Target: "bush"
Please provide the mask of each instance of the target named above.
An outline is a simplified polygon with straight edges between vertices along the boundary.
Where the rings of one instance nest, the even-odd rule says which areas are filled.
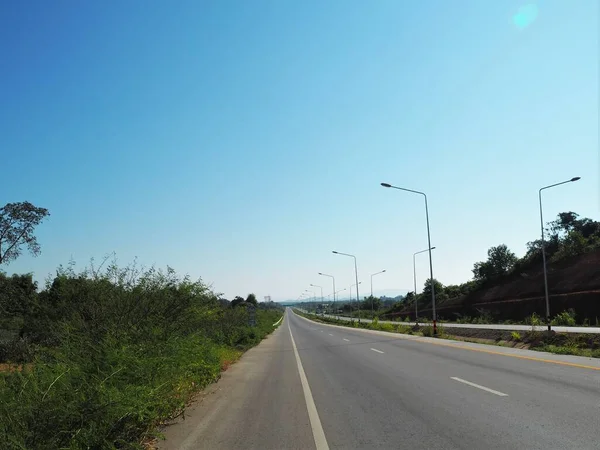
[[[386,323],[382,323],[380,324],[379,325],[379,330],[388,332],[392,332],[394,331],[394,327],[392,324]]]
[[[511,334],[511,338],[513,341],[520,342],[522,339],[520,333],[516,331],[512,331]]]
[[[531,327],[543,325],[543,323],[540,317],[535,313],[534,313],[530,316],[528,316],[525,320],[525,324],[533,326]]]
[[[257,343],[274,329],[273,323],[281,317],[281,310],[256,310],[256,327],[249,327],[247,309],[226,307],[202,282],[178,278],[170,268],[165,273],[151,269],[144,272],[112,266],[102,275],[93,270],[79,274],[62,270],[39,295],[39,306],[25,317],[21,338],[12,343],[10,359],[31,361],[24,370],[0,374],[0,440],[6,449],[89,448],[136,448],[145,437],[154,436],[154,427],[161,421],[181,414],[192,393],[218,378],[223,364],[235,358],[239,351]]]
[[[422,327],[420,330],[425,337],[432,337],[433,335],[433,327],[431,326],[424,326],[426,327]]]
[[[576,316],[575,312],[572,308],[567,311],[564,311],[553,318],[551,322],[552,326],[575,326],[576,322],[575,318]]]

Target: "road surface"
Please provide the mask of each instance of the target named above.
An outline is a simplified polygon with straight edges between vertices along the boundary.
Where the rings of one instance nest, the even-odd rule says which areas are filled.
[[[530,331],[533,329],[531,325],[496,324],[465,324],[438,322],[439,326],[447,328],[457,328],[478,329],[495,330],[518,331]],[[552,330],[556,332],[567,333],[596,334],[600,334],[600,327],[582,327],[552,326]],[[348,321],[357,319],[344,316],[336,316],[325,314],[324,317],[336,318]],[[547,326],[545,325],[533,327],[537,331],[543,331],[547,330]],[[395,324],[404,322],[379,320],[379,323],[388,323]],[[420,322],[419,326],[430,326],[431,323]],[[361,321],[369,323],[372,320],[361,317]],[[307,311],[300,308],[296,308],[305,313],[309,313]],[[405,322],[406,324],[410,325],[415,322]]]
[[[600,361],[587,358],[564,356],[499,347],[318,324],[296,315],[288,308],[282,324],[274,333],[230,368],[186,414],[186,418],[167,428],[161,449],[408,449],[592,449],[600,449]]]

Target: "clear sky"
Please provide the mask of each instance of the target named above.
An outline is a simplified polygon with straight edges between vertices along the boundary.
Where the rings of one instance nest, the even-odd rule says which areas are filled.
[[[473,263],[485,259],[488,247],[505,242],[519,257],[539,234],[538,188],[580,175],[581,181],[544,192],[544,207],[547,220],[566,210],[599,220],[598,93],[598,2],[592,0],[523,2],[467,0],[447,1],[352,0],[150,1],[123,2],[37,1],[0,3],[0,149],[3,165],[0,203],[26,200],[51,210],[51,217],[37,230],[43,254],[36,259],[26,254],[3,270],[10,272],[33,272],[39,281],[73,257],[79,268],[114,251],[124,266],[137,257],[143,265],[167,266],[202,279],[230,298],[251,292],[277,300],[294,299],[312,283],[324,286],[325,296],[330,292],[330,280],[316,275],[321,271],[335,275],[339,290],[354,281],[353,260],[330,253],[333,249],[357,255],[362,295],[368,293],[370,273],[388,270],[375,278],[376,294],[412,289],[412,253],[427,247],[423,197],[380,187],[382,181],[428,193],[435,277],[446,285],[470,280]],[[417,256],[419,285],[428,277],[427,255]]]

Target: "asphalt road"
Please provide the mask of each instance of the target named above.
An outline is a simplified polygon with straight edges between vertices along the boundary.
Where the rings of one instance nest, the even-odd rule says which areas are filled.
[[[600,361],[581,357],[553,355],[537,352],[347,328],[315,323],[294,314],[288,309],[282,325],[268,338],[229,369],[220,382],[212,386],[186,415],[186,419],[167,428],[161,449],[445,449],[600,449]]]
[[[438,322],[439,326],[450,328],[484,329],[493,330],[520,331],[532,331],[532,326],[528,325],[500,324],[473,324],[445,323]],[[552,330],[556,332],[565,333],[592,334],[600,334],[600,327],[589,327],[575,326],[571,327],[565,326],[552,326]],[[545,325],[533,327],[537,331],[543,331],[547,330],[547,326]],[[344,316],[337,316],[338,319],[349,321],[358,319]],[[379,323],[399,323],[394,321],[379,320]],[[422,322],[418,324],[424,326],[431,325],[431,323]],[[369,323],[370,319],[363,318],[360,320]],[[336,318],[336,316],[325,314],[326,317]]]

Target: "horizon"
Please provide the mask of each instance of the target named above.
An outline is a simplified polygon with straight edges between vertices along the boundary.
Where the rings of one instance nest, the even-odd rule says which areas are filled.
[[[338,291],[355,283],[353,259],[332,254],[333,250],[357,255],[361,298],[370,293],[370,274],[388,271],[373,278],[373,292],[413,291],[413,253],[428,248],[423,197],[379,186],[383,182],[427,193],[434,278],[447,286],[472,280],[473,263],[486,260],[488,248],[504,243],[520,258],[540,233],[538,189],[577,176],[582,180],[543,192],[544,222],[553,221],[560,212],[572,211],[595,220],[600,220],[598,132],[598,3],[574,5],[555,0],[525,4],[516,1],[489,3],[467,0],[458,5],[429,0],[415,4],[392,2],[368,4],[358,1],[286,4],[261,1],[208,4],[186,1],[173,5],[48,3],[0,4],[0,55],[5,62],[0,107],[0,148],[6,148],[4,202],[29,201],[50,211],[51,216],[34,231],[43,251],[37,259],[27,254],[0,269],[9,273],[32,273],[39,285],[73,259],[76,272],[114,252],[120,265],[172,267],[180,274],[200,279],[227,298],[255,293],[259,300],[270,295],[274,302],[297,297],[312,284],[323,286],[324,297],[333,290],[331,280],[317,273],[333,274]],[[427,253],[416,256],[417,291],[430,276]]]

